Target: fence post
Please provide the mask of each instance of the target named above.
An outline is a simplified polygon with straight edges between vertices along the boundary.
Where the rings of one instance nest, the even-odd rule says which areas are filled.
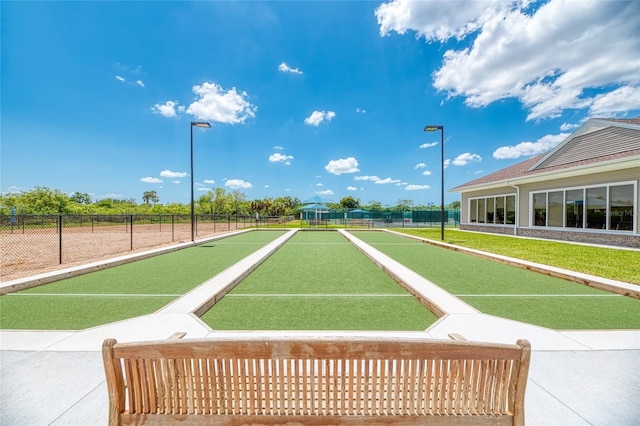
[[[59,245],[59,264],[62,264],[62,224],[63,216],[59,214],[58,219],[58,225]]]
[[[130,250],[133,250],[133,215],[130,215]]]
[[[175,240],[174,235],[174,220],[175,216],[173,213],[171,216],[171,224],[172,242],[176,241]]]

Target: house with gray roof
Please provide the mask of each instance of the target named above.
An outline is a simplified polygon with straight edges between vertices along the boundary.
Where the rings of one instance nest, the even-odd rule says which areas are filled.
[[[640,248],[640,217],[638,204],[640,196],[640,117],[632,119],[590,119],[551,151],[526,160],[451,189],[461,194],[461,229],[550,239],[634,247]]]

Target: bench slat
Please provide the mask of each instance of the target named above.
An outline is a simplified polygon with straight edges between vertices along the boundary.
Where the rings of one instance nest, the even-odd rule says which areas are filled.
[[[484,344],[465,341],[382,341],[362,339],[312,340],[298,339],[221,341],[200,339],[118,344],[114,339],[107,339],[102,347],[110,404],[109,417],[112,425],[151,418],[170,423],[184,417],[234,423],[227,419],[256,418],[259,424],[301,418],[301,424],[325,424],[329,420],[343,419],[360,424],[355,419],[369,418],[367,425],[392,419],[411,422],[429,415],[453,425],[473,419],[470,424],[511,424],[522,424],[524,420],[524,394],[531,350],[528,342],[520,340],[517,345]]]

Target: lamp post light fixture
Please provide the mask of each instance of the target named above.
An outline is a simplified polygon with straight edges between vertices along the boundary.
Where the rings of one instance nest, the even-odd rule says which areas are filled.
[[[444,205],[444,143],[444,125],[428,125],[424,127],[424,131],[431,132],[440,130],[441,134],[441,240],[444,241],[445,214]]]
[[[194,161],[193,148],[193,127],[205,128],[209,128],[212,126],[207,122],[191,122],[190,128],[191,132],[190,144],[191,148],[190,170],[191,180],[191,202],[190,206],[191,212],[191,241],[195,243],[195,221],[194,198],[194,180],[193,165]]]

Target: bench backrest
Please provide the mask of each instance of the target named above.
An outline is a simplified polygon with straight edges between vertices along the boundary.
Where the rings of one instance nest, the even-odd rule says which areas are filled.
[[[438,416],[444,423],[485,424],[524,424],[524,397],[530,357],[530,345],[525,339],[511,345],[425,339],[408,340],[345,338],[260,339],[239,340],[190,339],[118,344],[114,339],[104,340],[103,354],[109,397],[109,424],[138,424],[146,421],[197,420],[211,424],[240,424],[244,423],[270,424],[294,421],[303,424],[367,424],[382,419],[388,424],[410,423],[419,424],[425,420],[423,416]]]

